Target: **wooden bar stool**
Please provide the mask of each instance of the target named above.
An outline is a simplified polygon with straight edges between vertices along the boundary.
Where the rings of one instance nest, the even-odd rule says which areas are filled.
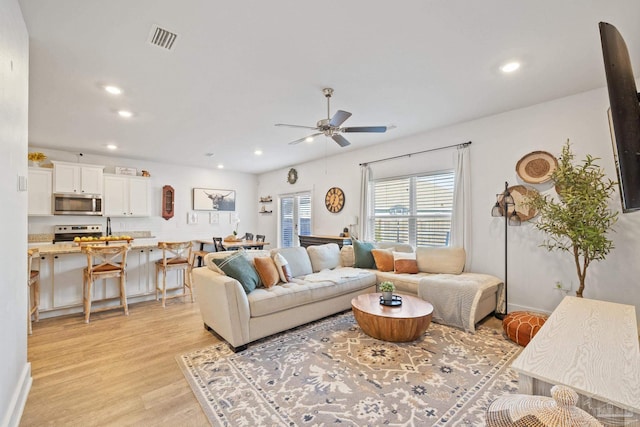
[[[121,304],[115,306],[108,306],[93,310],[95,312],[120,308],[123,308],[125,315],[129,315],[126,294],[126,274],[125,270],[126,264],[126,258],[130,245],[126,244],[118,244],[114,245],[92,245],[82,246],[81,249],[87,256],[87,266],[83,272],[83,295],[85,323],[89,323],[90,315],[92,311],[92,295],[95,281],[99,279],[119,278],[119,284],[120,296],[113,298],[106,298],[100,300],[104,301],[119,299]]]
[[[191,275],[195,257],[192,248],[192,241],[186,242],[159,242],[158,247],[162,250],[163,256],[161,260],[156,261],[156,300],[158,300],[158,292],[162,291],[162,306],[166,308],[166,299],[187,296],[187,287],[189,290],[189,294],[191,298],[191,302],[194,302]],[[166,282],[167,271],[182,270],[182,285],[177,287],[167,289]],[[182,289],[182,294],[178,294],[167,297],[166,290],[175,290]],[[162,272],[162,287],[159,286],[159,281],[158,277],[160,272]]]
[[[28,259],[28,283],[27,281],[28,289],[28,334],[32,334],[32,320],[34,317],[36,322],[39,321],[40,284],[40,274],[39,270],[33,270],[33,259],[39,257],[39,249],[30,249],[27,251]]]

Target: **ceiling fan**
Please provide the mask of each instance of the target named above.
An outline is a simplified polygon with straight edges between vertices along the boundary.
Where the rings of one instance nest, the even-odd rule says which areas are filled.
[[[316,127],[278,123],[274,125],[277,126],[311,129],[318,132],[303,138],[298,139],[289,143],[289,145],[297,144],[303,141],[310,141],[317,136],[324,134],[327,137],[331,137],[336,143],[342,147],[350,145],[350,143],[341,133],[363,132],[368,133],[383,133],[387,131],[387,126],[372,126],[350,127],[340,127],[352,114],[352,113],[341,110],[336,111],[332,118],[330,115],[330,99],[333,93],[333,88],[324,88],[323,92],[327,100],[327,118],[318,121]]]

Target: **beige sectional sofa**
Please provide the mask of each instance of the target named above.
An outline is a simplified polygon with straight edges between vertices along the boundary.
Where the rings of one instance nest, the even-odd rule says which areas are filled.
[[[314,249],[308,250],[301,247],[274,249],[269,252],[259,251],[246,251],[245,255],[251,258],[272,256],[278,253],[284,256],[290,266],[293,279],[286,283],[282,282],[270,288],[259,288],[247,293],[239,281],[228,276],[223,275],[211,268],[214,258],[227,256],[224,252],[208,254],[205,258],[205,267],[193,269],[193,278],[201,314],[206,328],[211,329],[227,341],[236,351],[241,350],[250,342],[351,308],[351,300],[356,296],[363,293],[375,292],[377,279],[375,272],[340,266],[338,245],[333,244],[331,261]]]
[[[462,272],[460,256],[464,267],[464,251],[447,248],[417,248],[415,255],[422,268],[433,269],[433,265],[439,265],[449,272],[433,273],[422,271],[415,274],[399,274],[372,269],[354,268],[355,256],[351,247],[345,245],[341,251],[335,243],[316,246],[273,249],[269,251],[245,251],[241,254],[248,262],[263,265],[265,260],[287,260],[284,268],[274,262],[280,278],[275,286],[246,289],[245,284],[227,275],[220,269],[221,261],[234,253],[210,253],[205,258],[205,267],[193,269],[193,279],[201,314],[206,328],[214,331],[231,345],[234,350],[242,350],[250,342],[351,308],[351,298],[363,293],[375,292],[379,282],[390,280],[396,284],[397,293],[417,295],[434,304],[434,320],[472,331],[475,323],[494,311],[501,291],[501,281],[493,276]],[[378,247],[392,248],[396,252],[414,253],[411,245],[379,243]],[[460,270],[457,274],[448,270],[452,265]]]

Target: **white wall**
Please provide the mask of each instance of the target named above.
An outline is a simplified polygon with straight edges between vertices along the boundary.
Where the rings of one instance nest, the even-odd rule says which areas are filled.
[[[224,237],[233,231],[236,223],[229,220],[240,217],[239,233],[250,232],[257,234],[258,230],[256,222],[258,209],[257,180],[256,175],[219,170],[215,168],[207,169],[104,156],[73,153],[30,146],[31,151],[40,151],[46,154],[49,160],[67,161],[91,164],[105,165],[105,172],[113,173],[116,166],[136,168],[139,172],[144,169],[150,172],[150,189],[151,217],[139,218],[112,218],[112,229],[115,234],[125,234],[129,231],[148,231],[160,240],[170,240],[211,239],[214,235]],[[218,212],[218,222],[211,225],[209,211],[193,211],[192,206],[192,188],[232,189],[236,191],[236,213]],[[54,225],[75,224],[101,224],[106,227],[106,217],[59,216],[39,217],[31,216],[29,220],[29,234],[52,233]],[[175,216],[167,221],[161,217],[162,186],[171,185],[175,191]],[[197,224],[187,224],[187,213],[196,212],[198,219]]]
[[[5,199],[5,206],[0,211],[0,228],[4,244],[0,248],[0,325],[0,395],[0,426],[12,426],[18,424],[31,383],[30,365],[27,361],[27,291],[26,250],[27,223],[26,219],[27,199],[26,192],[18,192],[18,177],[27,175],[28,78],[28,35],[17,0],[0,0],[0,193]]]
[[[358,164],[381,158],[470,141],[472,196],[472,243],[469,270],[504,277],[504,219],[490,217],[496,194],[503,191],[505,180],[511,185],[522,184],[515,171],[515,165],[521,157],[534,150],[546,150],[558,156],[565,141],[570,138],[577,161],[589,154],[601,158],[600,165],[612,179],[616,177],[607,118],[608,98],[606,89],[599,89],[546,103],[436,130],[423,134],[317,161],[295,166],[299,173],[299,182],[293,185],[286,184],[286,169],[259,175],[258,191],[261,196],[269,194],[275,198],[281,193],[305,190],[314,190],[314,233],[336,235],[358,211],[360,173]],[[510,227],[508,233],[509,267],[508,274],[510,310],[527,309],[551,312],[565,295],[554,288],[556,280],[577,288],[578,282],[572,258],[568,253],[550,252],[540,246],[544,235],[526,222],[522,227]],[[605,261],[592,263],[588,270],[585,297],[635,305],[640,316],[640,266],[635,255],[640,252],[640,213],[621,214],[612,236],[615,248]],[[333,215],[324,208],[324,194],[330,186],[339,186],[346,192],[347,202],[342,212]],[[277,232],[277,202],[273,214],[259,217],[259,227],[274,236]],[[620,200],[617,191],[610,206],[620,211]],[[541,191],[554,191],[547,185],[533,186]]]

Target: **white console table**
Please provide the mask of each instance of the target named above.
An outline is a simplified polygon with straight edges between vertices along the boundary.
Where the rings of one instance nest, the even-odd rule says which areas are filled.
[[[550,396],[550,388],[559,383],[573,388],[580,396],[579,407],[590,413],[606,425],[640,425],[640,355],[637,323],[634,306],[566,296],[533,339],[511,366],[519,375],[519,389],[520,393]]]

